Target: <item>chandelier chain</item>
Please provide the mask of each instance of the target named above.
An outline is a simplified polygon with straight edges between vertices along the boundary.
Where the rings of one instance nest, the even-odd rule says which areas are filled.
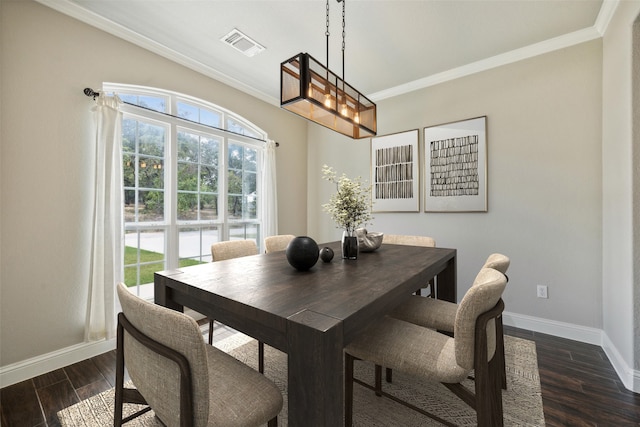
[[[345,77],[345,55],[346,41],[345,43],[346,37],[345,12],[346,0],[339,0],[337,1],[342,1],[343,6],[342,11],[342,77],[344,83]]]

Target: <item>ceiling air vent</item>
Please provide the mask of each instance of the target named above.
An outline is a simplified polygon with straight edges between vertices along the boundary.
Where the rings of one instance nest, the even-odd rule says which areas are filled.
[[[256,42],[235,28],[219,40],[229,45],[249,57],[255,56],[257,54],[265,50],[265,47]]]

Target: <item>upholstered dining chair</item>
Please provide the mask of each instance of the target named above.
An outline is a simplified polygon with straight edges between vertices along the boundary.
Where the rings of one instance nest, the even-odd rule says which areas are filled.
[[[422,326],[450,333],[454,333],[454,327],[456,315],[459,308],[458,304],[441,300],[412,296],[405,302],[392,311],[389,315],[398,319]],[[503,390],[507,388],[506,377],[506,371],[504,349],[504,340],[502,314],[496,318],[497,336],[497,349],[499,365],[502,377],[501,380]],[[498,253],[492,253],[486,260],[482,268],[492,268],[504,274],[508,283],[508,277],[506,273],[510,265],[510,258],[505,255]],[[386,374],[386,380],[391,383],[392,371],[387,367]]]
[[[252,240],[234,240],[230,241],[224,241],[213,243],[211,246],[212,262],[247,256],[256,255],[258,254],[258,248],[256,242]],[[264,343],[259,342],[258,349],[259,353],[258,358],[258,368],[260,373],[264,373]],[[215,319],[209,317],[209,326],[208,343],[212,345]]]
[[[277,426],[277,417],[283,406],[283,398],[279,390],[272,381],[219,349],[205,344],[198,326],[194,319],[184,314],[146,301],[134,295],[122,283],[117,286],[117,292],[123,310],[118,314],[114,426],[118,427],[152,409],[164,425],[185,427],[224,426],[257,426],[267,423],[272,427]],[[123,419],[123,403],[143,404],[147,407]],[[124,388],[124,375],[125,365],[135,388]]]
[[[277,235],[266,237],[264,240],[265,248],[265,252],[268,253],[279,251],[284,251],[287,247],[290,242],[296,237],[290,234],[286,234],[284,235]]]
[[[436,247],[436,242],[432,237],[424,236],[403,235],[383,234],[383,244],[390,244],[414,246],[429,247]],[[429,290],[429,297],[435,298],[435,293],[436,291],[434,278],[428,282],[427,287]],[[417,289],[416,295],[421,295],[421,290]]]
[[[453,337],[428,328],[387,316],[367,329],[345,348],[345,426],[351,427],[353,417],[353,383],[356,382],[374,390],[378,396],[385,396],[432,418],[436,416],[403,401],[382,390],[381,365],[430,381],[440,382],[476,411],[478,427],[495,427],[503,425],[502,400],[496,351],[496,318],[505,308],[501,297],[506,285],[506,278],[500,271],[484,267],[478,274],[473,285],[463,298],[456,313]],[[374,387],[359,379],[354,378],[354,362],[357,358],[376,364]],[[474,392],[460,384],[473,369],[475,375]],[[437,400],[437,395],[429,397]]]

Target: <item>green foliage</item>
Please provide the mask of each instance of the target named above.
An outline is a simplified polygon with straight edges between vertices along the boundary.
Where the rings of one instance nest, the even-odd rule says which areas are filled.
[[[140,256],[140,284],[144,284],[153,283],[154,279],[154,272],[164,270],[164,255],[161,253],[140,249]],[[124,265],[129,267],[125,267],[125,273],[124,282],[129,287],[136,286],[137,282],[137,257],[138,251],[136,247],[125,246],[124,261]],[[179,267],[185,267],[193,265],[202,264],[203,262],[191,259],[179,259]]]

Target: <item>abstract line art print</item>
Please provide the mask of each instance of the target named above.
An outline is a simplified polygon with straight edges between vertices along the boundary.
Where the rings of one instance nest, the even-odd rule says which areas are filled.
[[[419,212],[419,167],[420,157],[418,151],[419,129],[371,138],[371,175],[373,212]]]
[[[424,128],[425,176],[425,212],[487,212],[486,163],[486,116]]]

